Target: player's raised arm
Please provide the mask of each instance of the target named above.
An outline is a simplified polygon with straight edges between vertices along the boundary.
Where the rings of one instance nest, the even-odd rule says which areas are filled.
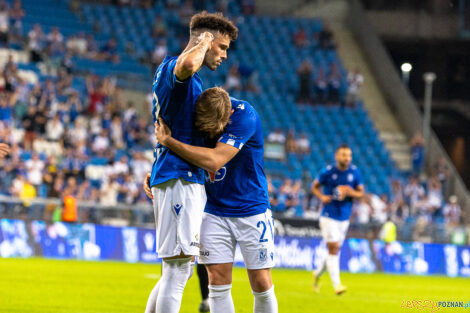
[[[209,148],[189,145],[179,141],[171,137],[171,132],[167,125],[160,119],[160,124],[155,123],[155,134],[159,143],[165,146],[184,159],[189,162],[210,172],[216,172],[233,158],[239,151],[239,149],[224,143],[218,142],[215,148]]]
[[[207,31],[200,34],[194,41],[194,45],[190,49],[188,45],[188,47],[178,58],[175,68],[175,73],[176,77],[180,80],[184,80],[190,77],[195,73],[202,67],[203,63],[206,53],[210,50],[214,36],[211,32],[207,32]]]

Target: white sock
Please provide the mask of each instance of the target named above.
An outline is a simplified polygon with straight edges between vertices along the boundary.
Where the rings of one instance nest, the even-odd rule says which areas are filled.
[[[327,257],[324,257],[322,261],[318,268],[315,270],[314,270],[316,274],[317,277],[320,277],[324,272],[326,268]]]
[[[151,292],[146,306],[145,313],[155,313],[156,311],[156,303],[159,289],[160,283],[160,279]]]
[[[340,278],[339,259],[339,255],[334,255],[328,254],[326,262],[327,268],[334,288],[335,288],[340,285]]]
[[[256,292],[252,291],[252,292],[254,296],[254,313],[277,313],[278,311],[278,306],[276,297],[274,291],[274,287],[273,285],[270,289],[264,292]]]
[[[231,284],[227,285],[209,285],[209,304],[211,313],[235,313],[235,310],[231,293]]]
[[[183,293],[186,283],[192,272],[191,258],[184,258],[184,259],[162,260],[162,276],[158,284],[160,284],[156,303],[156,313],[178,313],[180,309]]]

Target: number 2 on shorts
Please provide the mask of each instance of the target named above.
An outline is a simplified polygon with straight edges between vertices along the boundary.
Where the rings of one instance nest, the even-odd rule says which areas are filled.
[[[266,242],[269,240],[265,238],[264,238],[266,231],[266,225],[264,221],[259,221],[257,224],[257,228],[261,228],[260,227],[261,224],[263,228],[261,236],[259,242]]]

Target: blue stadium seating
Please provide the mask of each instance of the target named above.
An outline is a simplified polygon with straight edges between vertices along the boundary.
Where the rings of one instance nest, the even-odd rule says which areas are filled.
[[[202,70],[201,74],[205,87],[224,84],[226,74],[232,64],[245,64],[256,70],[259,74],[260,93],[242,92],[234,92],[232,96],[246,99],[256,108],[262,118],[263,129],[266,135],[276,127],[287,131],[294,128],[297,134],[306,133],[311,142],[312,154],[304,156],[289,155],[285,161],[266,160],[265,165],[267,173],[273,175],[277,185],[280,177],[301,178],[303,171],[308,171],[314,177],[324,165],[333,162],[334,148],[343,142],[351,145],[354,153],[354,162],[361,168],[368,191],[379,194],[390,192],[389,187],[390,179],[400,175],[366,111],[359,102],[357,108],[344,108],[321,105],[313,106],[299,105],[294,102],[298,83],[296,69],[304,59],[310,60],[316,70],[322,67],[328,73],[331,62],[337,64],[342,74],[341,96],[344,97],[346,90],[346,72],[336,52],[320,50],[315,40],[307,48],[299,49],[292,44],[292,35],[300,28],[305,29],[309,38],[322,29],[323,25],[320,20],[254,16],[246,16],[239,24],[240,35],[234,49],[229,50],[229,60],[217,71]],[[137,59],[154,48],[156,40],[151,37],[152,25],[157,14],[163,17],[167,23],[170,38],[175,35],[174,27],[178,18],[176,13],[165,10],[160,1],[149,9],[131,8],[87,3],[81,4],[81,13],[77,16],[69,10],[67,0],[42,0],[40,4],[35,0],[23,0],[23,5],[27,13],[24,23],[25,33],[29,31],[35,23],[40,23],[46,31],[56,25],[65,36],[82,32],[91,33],[95,26],[99,26],[99,33],[94,36],[103,45],[109,38],[116,37],[119,41],[118,49],[121,59],[119,63],[104,62],[75,58],[74,63],[78,71],[90,71],[99,75],[131,73],[146,80],[151,74],[149,68],[138,63]],[[229,11],[234,15],[238,15],[241,10],[237,1],[229,1]],[[177,40],[168,40],[169,52],[178,53],[179,45]],[[73,85],[76,90],[85,91],[84,79],[75,79]],[[135,53],[128,55],[125,51],[125,44],[132,41]],[[20,68],[39,72],[36,67],[22,64]],[[100,164],[102,160],[93,157],[92,164]],[[208,1],[210,6],[215,7],[215,1]],[[276,36],[271,35],[276,28]]]

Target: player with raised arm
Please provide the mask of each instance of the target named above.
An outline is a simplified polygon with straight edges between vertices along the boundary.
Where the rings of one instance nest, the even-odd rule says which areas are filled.
[[[336,165],[330,165],[323,169],[319,176],[314,182],[312,187],[312,191],[317,198],[324,204],[319,222],[322,236],[327,245],[328,251],[328,255],[319,268],[313,272],[314,280],[314,287],[317,292],[319,291],[319,279],[323,272],[327,269],[329,273],[333,286],[337,295],[344,293],[347,288],[340,283],[339,252],[346,235],[348,229],[353,199],[361,198],[364,194],[364,189],[360,172],[358,168],[352,164],[352,152],[349,146],[345,145],[341,145],[336,151],[335,155]]]
[[[277,312],[278,308],[270,270],[274,265],[274,227],[270,209],[263,159],[263,136],[260,118],[252,106],[248,102],[230,98],[233,113],[225,131],[213,148],[200,147],[184,143],[175,138],[172,128],[161,120],[159,125],[156,124],[156,135],[159,142],[187,161],[207,171],[206,184],[207,202],[201,228],[201,245],[199,263],[206,264],[209,275],[209,303],[211,313],[231,313],[235,311],[231,294],[232,270],[237,242],[239,244],[246,265],[254,299],[254,313]],[[214,100],[211,94],[221,88],[212,88],[203,92],[196,102],[196,126],[204,132],[203,126],[214,120],[213,114],[206,107]]]
[[[187,162],[159,143],[154,151],[156,159],[153,165],[151,175],[145,179],[151,187],[156,225],[156,247],[158,255],[162,258],[162,276],[152,291],[147,302],[146,312],[169,313],[179,312],[184,288],[193,270],[192,261],[199,253],[199,241],[201,221],[206,199],[204,187],[204,170]],[[198,146],[204,145],[204,140],[200,133],[193,127],[195,102],[202,91],[202,82],[197,72],[204,66],[214,70],[227,58],[227,51],[231,42],[238,36],[238,29],[220,13],[211,14],[203,12],[193,16],[190,23],[190,40],[184,51],[177,57],[166,57],[156,71],[153,86],[153,117],[155,121],[161,118],[173,128],[175,138],[185,143]],[[227,122],[230,115],[229,111],[221,113],[220,119]],[[228,97],[224,100],[229,103]]]

